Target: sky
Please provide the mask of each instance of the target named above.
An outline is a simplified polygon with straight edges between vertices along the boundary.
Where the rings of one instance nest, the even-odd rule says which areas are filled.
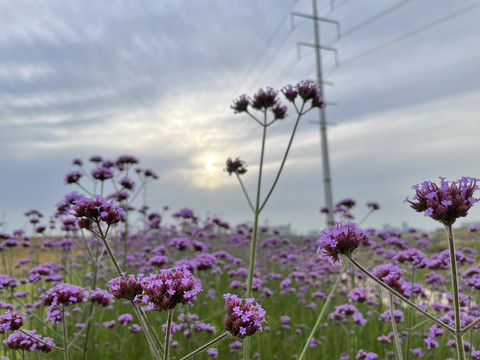
[[[126,153],[138,158],[142,167],[153,169],[161,178],[147,187],[148,206],[157,212],[167,205],[174,211],[188,206],[200,217],[218,216],[234,224],[254,219],[236,178],[223,171],[227,157],[241,157],[249,166],[243,180],[252,198],[256,187],[262,130],[251,118],[231,111],[231,102],[241,94],[251,95],[268,86],[278,89],[305,79],[315,80],[316,69],[313,47],[297,46],[297,42],[313,43],[313,20],[295,15],[292,27],[291,12],[312,14],[311,0],[209,0],[74,1],[70,0],[16,1],[0,0],[0,215],[5,223],[0,230],[9,231],[28,226],[23,212],[35,208],[50,216],[63,195],[77,189],[64,181],[75,157],[86,160],[95,154],[113,160]],[[403,222],[428,231],[440,225],[413,210],[402,201],[413,194],[412,185],[443,176],[452,181],[464,176],[479,177],[480,115],[480,5],[478,1],[422,0],[391,1],[369,0],[318,0],[319,16],[340,22],[340,38],[335,25],[320,21],[321,45],[337,49],[338,65],[332,51],[321,50],[326,111],[328,143],[334,203],[346,197],[358,201],[353,213],[359,219],[367,213],[366,202],[376,201],[382,207],[365,221],[364,226],[382,228],[385,223],[400,227]],[[272,225],[290,224],[295,233],[323,230],[327,220],[318,210],[325,205],[318,114],[312,111],[302,118],[286,164],[276,189],[261,214],[260,223]],[[264,169],[264,194],[274,179],[295,120],[293,109],[289,109],[290,116],[268,128]],[[480,204],[458,223],[480,222]]]

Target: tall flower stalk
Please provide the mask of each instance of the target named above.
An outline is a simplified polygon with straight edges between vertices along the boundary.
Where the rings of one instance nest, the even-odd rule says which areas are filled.
[[[95,235],[98,239],[102,241],[113,264],[116,271],[120,277],[125,276],[122,272],[119,264],[107,240],[108,231],[112,225],[120,222],[123,214],[123,209],[117,206],[103,198],[97,195],[94,199],[82,198],[77,201],[73,209],[73,214],[77,219],[77,223],[80,228],[86,229]],[[160,352],[160,348],[154,338],[153,333],[151,328],[145,320],[146,316],[143,316],[143,311],[139,308],[138,304],[133,301],[134,297],[126,299],[131,301],[146,336],[147,340],[156,360],[162,360]],[[107,227],[103,232],[102,223],[106,223]]]
[[[251,98],[243,95],[236,99],[231,107],[235,113],[245,113],[258,123],[262,128],[262,138],[255,201],[253,205],[242,183],[239,175],[246,173],[245,163],[238,158],[234,160],[228,158],[225,170],[230,174],[235,173],[240,182],[242,189],[253,212],[254,217],[250,248],[246,295],[247,299],[252,296],[253,276],[255,265],[259,218],[262,211],[276,186],[281,174],[287,158],[301,117],[311,109],[323,107],[324,105],[319,88],[314,82],[308,81],[303,81],[295,86],[289,85],[283,88],[281,91],[285,97],[293,106],[296,110],[297,116],[294,126],[280,166],[278,170],[273,183],[270,187],[264,199],[261,199],[262,187],[262,180],[265,150],[267,132],[267,128],[278,120],[286,118],[287,107],[281,105],[278,96],[278,92],[271,88],[261,89]],[[244,360],[250,359],[250,344],[249,339],[245,340],[243,350],[243,356]],[[250,108],[260,113],[260,117],[255,116],[250,110]],[[274,117],[269,121],[269,114]]]

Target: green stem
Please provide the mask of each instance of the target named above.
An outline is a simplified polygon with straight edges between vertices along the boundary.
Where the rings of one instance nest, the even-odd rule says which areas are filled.
[[[99,237],[102,241],[116,270],[120,277],[121,275],[122,277],[122,272],[120,267],[109,245],[105,235],[104,234],[101,227],[99,221],[97,224],[99,230],[99,234],[92,232],[96,235],[100,235]],[[108,232],[108,227],[107,230],[105,234]]]
[[[64,351],[64,348],[61,348],[54,345],[49,344],[34,336],[33,336],[25,331],[21,329],[18,329],[18,331],[19,331],[25,335],[47,346],[59,351]]]
[[[250,199],[242,181],[239,175],[238,171],[235,171],[235,173],[244,193],[245,196],[252,211],[253,212],[255,212],[255,210]]]
[[[448,331],[455,336],[455,330],[451,327],[419,307],[414,303],[409,300],[391,288],[382,281],[377,278],[368,271],[361,265],[350,255],[345,255],[361,272],[374,281],[380,286],[396,297],[400,300],[413,308],[437,324]]]
[[[459,293],[458,286],[456,258],[454,242],[454,236],[453,231],[451,225],[445,225],[449,247],[450,258],[451,268],[450,266],[452,282],[453,290],[453,297],[455,320],[455,335],[457,355],[457,360],[465,360],[465,351],[462,338],[462,334],[460,314]]]
[[[411,308],[409,308],[408,314],[409,318],[408,323],[408,329],[406,343],[406,350],[405,348],[406,354],[406,360],[409,360],[410,356],[410,350],[411,336],[412,330],[413,316],[413,312]],[[411,288],[411,292],[413,298],[414,281],[415,277],[415,269],[414,265],[412,265],[413,269],[412,268]]]
[[[132,304],[136,313],[138,319],[141,324],[143,330],[145,334],[150,347],[154,354],[154,358],[157,360],[162,360],[162,358],[156,345],[155,346],[155,341],[152,336],[146,324],[144,319],[141,314],[142,309],[139,309],[138,305],[132,301],[131,302]]]
[[[262,140],[260,159],[259,168],[257,187],[256,202],[254,214],[254,221],[250,249],[249,266],[247,282],[246,297],[249,298],[252,296],[252,292],[253,276],[255,265],[256,246],[257,240],[258,229],[258,225],[260,210],[260,202],[261,186],[264,156],[265,152],[266,132],[267,129],[265,125],[266,123],[266,110],[264,113],[264,120]],[[251,338],[247,337],[244,342],[243,353],[243,360],[249,360],[250,355],[250,339]]]
[[[191,353],[180,359],[181,360],[185,360],[189,359],[203,351],[209,348],[214,344],[230,336],[231,334],[228,332],[226,332],[209,342],[203,345]]]
[[[64,348],[64,360],[69,360],[69,354],[68,339],[68,335],[66,323],[65,314],[65,310],[62,305],[61,313],[62,319],[63,340]]]
[[[316,322],[309,336],[306,341],[301,354],[298,360],[303,360],[309,347],[311,341],[315,333],[319,328],[327,308],[329,307],[332,297],[341,278],[345,270],[347,263],[345,263],[342,267],[339,274],[338,273],[337,278],[329,293],[327,297],[324,305],[320,313],[317,318]]]
[[[391,319],[392,329],[394,335],[394,339],[396,358],[398,360],[403,360],[402,352],[399,335],[398,332],[394,315],[394,305],[393,296],[390,292],[389,296],[390,304],[390,315]]]
[[[68,345],[67,348],[68,349],[75,343],[83,332],[87,327],[88,326],[85,326],[79,330],[75,336]],[[88,324],[90,324],[90,322],[93,317],[93,316],[98,309],[98,306],[94,306],[92,305],[93,310],[91,312],[85,323]]]
[[[172,321],[173,317],[174,309],[170,309],[169,311],[168,309],[167,325],[165,338],[164,355],[164,360],[168,360],[169,358],[170,341],[171,333]]]
[[[275,188],[280,176],[287,158],[298,126],[300,118],[301,118],[303,108],[305,104],[305,102],[303,102],[303,103],[297,117],[290,139],[283,158],[281,164],[271,188],[259,209],[258,212],[261,212],[264,207],[266,204],[274,189]]]

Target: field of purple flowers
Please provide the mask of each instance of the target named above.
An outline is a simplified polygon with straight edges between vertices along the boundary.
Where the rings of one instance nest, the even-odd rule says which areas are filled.
[[[281,234],[276,229],[258,225],[258,216],[265,202],[247,200],[255,216],[253,223],[230,224],[219,218],[200,218],[189,208],[171,210],[165,207],[160,211],[134,206],[136,197],[158,177],[152,170],[139,168],[136,157],[123,155],[113,162],[95,155],[86,163],[78,158],[72,162],[77,169],[67,174],[65,183],[79,187],[79,192],[68,193],[57,205],[57,212],[48,217],[35,210],[26,211],[31,227],[0,234],[0,315],[1,359],[212,359],[360,359],[480,359],[480,343],[478,339],[480,274],[474,242],[478,229],[462,230],[453,243],[452,225],[458,217],[463,217],[475,202],[476,179],[464,178],[456,182],[441,181],[440,186],[427,182],[414,188],[415,195],[408,205],[443,224],[448,234],[429,234],[410,229],[408,233],[361,228],[362,221],[353,224],[356,202],[352,199],[341,200],[332,210],[339,222],[323,231],[319,239]],[[257,94],[253,101],[241,96],[232,106],[238,112],[246,112],[249,105],[265,111],[273,106],[274,120],[285,117],[286,109],[279,106],[271,90]],[[247,171],[241,159],[228,159],[226,171],[238,177]],[[305,83],[285,89],[285,95],[293,101]],[[381,207],[371,201],[360,215],[370,215]],[[319,101],[308,92],[298,113],[300,118],[306,100]],[[455,254],[456,262],[450,263],[451,254]],[[271,124],[264,118],[264,129]]]

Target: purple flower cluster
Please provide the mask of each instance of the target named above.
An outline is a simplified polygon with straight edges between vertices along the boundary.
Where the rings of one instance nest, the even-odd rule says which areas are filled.
[[[48,306],[47,313],[47,319],[53,323],[59,323],[62,319],[63,313],[66,308],[72,305],[84,302],[87,295],[87,292],[79,286],[73,285],[67,283],[65,284],[59,284],[48,290],[46,294],[41,294],[41,304],[47,306]]]
[[[387,285],[394,289],[399,293],[407,297],[407,288],[408,284],[400,277],[404,274],[405,270],[401,269],[398,267],[390,263],[388,264],[380,265],[372,270],[373,275],[384,282]]]
[[[318,241],[319,246],[317,252],[328,256],[331,262],[340,262],[339,255],[341,254],[349,256],[361,243],[365,239],[366,235],[356,224],[351,222],[345,223],[339,222],[334,225],[322,231],[321,237]]]
[[[288,100],[293,103],[298,96],[302,99],[304,103],[311,100],[311,107],[324,107],[324,103],[322,97],[318,84],[309,80],[305,80],[307,81],[302,81],[295,86],[288,85],[282,89],[283,93]]]
[[[152,308],[158,311],[173,309],[179,304],[192,304],[196,299],[196,294],[202,290],[200,281],[194,277],[188,269],[184,268],[173,268],[169,269],[163,269],[142,279],[141,283],[143,287],[143,293],[136,298],[143,303],[148,303]]]
[[[113,300],[112,295],[105,291],[106,290],[98,289],[98,288],[90,294],[90,300],[92,303],[96,303],[102,306],[103,307],[107,307],[112,304]]]
[[[23,325],[25,318],[25,317],[18,313],[14,313],[9,310],[7,310],[4,315],[0,315],[0,334],[6,333],[8,331],[12,331],[17,330]]]
[[[112,202],[110,202],[98,195],[94,199],[82,198],[75,202],[72,215],[78,218],[78,226],[81,228],[91,229],[92,221],[98,224],[103,221],[110,225],[117,223],[121,220],[124,214],[124,210],[120,207],[118,207]]]
[[[329,315],[330,319],[336,322],[340,322],[345,320],[348,316],[352,317],[355,324],[360,325],[364,325],[366,322],[361,312],[354,306],[350,304],[343,304],[345,305],[336,306],[334,312]]]
[[[410,203],[411,208],[418,212],[424,212],[425,216],[429,216],[445,225],[450,226],[455,222],[457,218],[466,216],[469,209],[479,200],[473,197],[474,193],[478,188],[477,183],[478,179],[467,177],[463,177],[455,182],[446,181],[445,178],[441,178],[440,187],[435,183],[428,181],[421,183],[423,184],[412,186],[416,193],[411,202],[408,198],[404,201]]]
[[[138,274],[136,279],[134,274],[130,274],[127,280],[124,273],[121,277],[117,277],[109,281],[108,284],[109,289],[113,295],[117,299],[124,299],[132,301],[137,297],[135,296],[142,294],[143,290],[142,280],[143,278],[143,274]]]
[[[29,351],[37,350],[42,352],[47,353],[53,350],[52,346],[56,346],[55,345],[52,338],[44,337],[43,339],[41,335],[37,334],[35,330],[27,330],[26,332],[31,336],[29,336],[20,332],[12,333],[7,339],[3,341],[6,346],[11,349],[18,350]],[[37,340],[43,341],[41,342]]]
[[[226,162],[226,168],[223,170],[226,171],[230,174],[235,173],[239,175],[245,174],[247,172],[246,165],[245,161],[244,161],[237,157],[233,161],[232,158],[228,158]]]
[[[225,297],[227,314],[224,323],[226,331],[231,332],[229,333],[240,338],[244,338],[252,335],[258,330],[262,331],[262,323],[267,321],[264,319],[266,313],[259,304],[253,304],[254,300],[253,298],[245,299],[245,304],[243,304],[244,299],[239,298],[238,296],[227,293],[223,297]]]

